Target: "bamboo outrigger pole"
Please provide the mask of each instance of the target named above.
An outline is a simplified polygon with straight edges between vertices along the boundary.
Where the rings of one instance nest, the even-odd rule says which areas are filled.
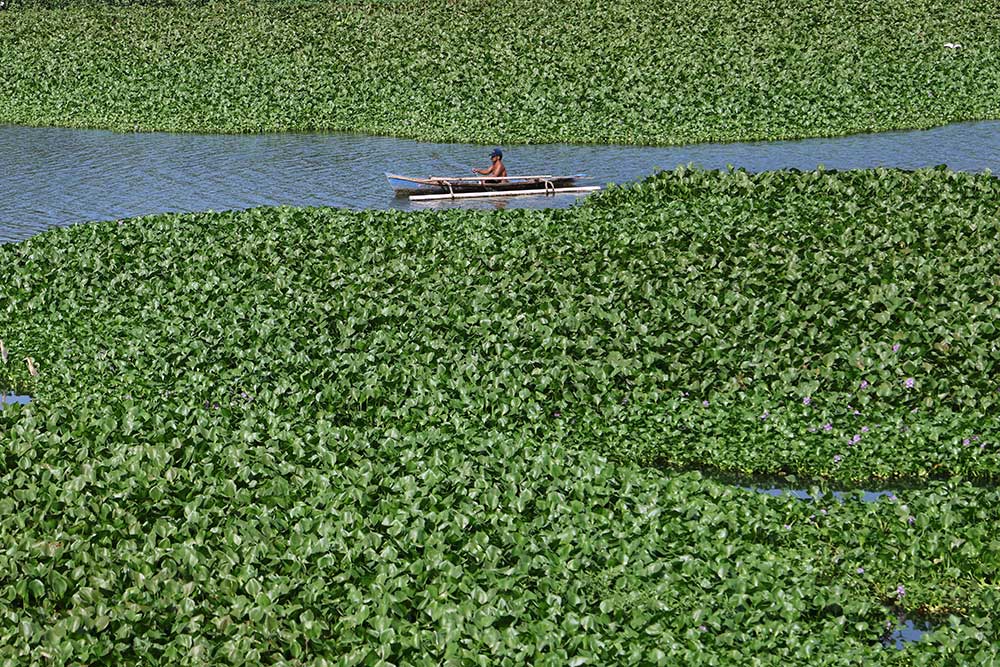
[[[449,177],[429,176],[426,180],[447,181],[503,181],[527,179],[550,179],[555,177],[552,175],[544,174],[546,175],[529,175],[507,176],[502,177],[488,176],[464,177]]]
[[[410,195],[409,200],[414,201],[444,200],[455,199],[511,196],[522,195],[551,195],[567,193],[585,193],[600,190],[600,186],[578,186],[576,187],[535,189],[504,191],[494,191],[416,195]]]

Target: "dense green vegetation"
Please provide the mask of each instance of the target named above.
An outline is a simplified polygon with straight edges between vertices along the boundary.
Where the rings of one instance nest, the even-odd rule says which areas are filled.
[[[333,664],[749,664],[966,664],[988,660],[1000,638],[998,607],[997,372],[998,181],[940,170],[745,174],[679,170],[597,196],[571,210],[417,213],[282,209],[153,217],[64,228],[0,248],[0,334],[11,354],[0,383],[36,400],[0,410],[0,540],[0,656],[15,665],[96,662]],[[729,473],[796,473],[803,484],[864,484],[897,492],[874,503],[768,497],[684,467]],[[901,615],[934,621],[937,630],[902,652],[882,645]],[[21,360],[30,354],[40,372],[32,378]]]
[[[935,125],[953,121],[1000,117],[1000,41],[995,39],[996,8],[977,0],[822,0],[668,3],[661,0],[555,0],[387,2],[111,2],[23,1],[0,16],[0,122],[17,124],[223,132],[290,130],[350,130],[436,140],[463,140],[490,143],[571,141],[653,144],[816,136]]]

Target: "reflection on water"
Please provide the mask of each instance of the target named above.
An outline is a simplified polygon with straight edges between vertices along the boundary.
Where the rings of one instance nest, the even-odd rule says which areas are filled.
[[[4,126],[0,128],[0,242],[23,239],[47,228],[91,220],[111,220],[155,213],[237,209],[268,205],[323,206],[384,209],[469,208],[475,209],[567,207],[580,199],[571,195],[414,204],[393,195],[383,175],[387,171],[417,176],[470,174],[472,167],[486,164],[489,147],[464,144],[442,144],[342,133],[243,135],[209,135],[160,133],[120,134],[106,131]],[[1000,170],[1000,121],[955,124],[929,130],[794,141],[712,144],[672,147],[636,147],[556,144],[505,147],[507,167],[514,173],[589,173],[591,184],[624,183],[685,163],[711,169],[732,165],[757,172],[782,168],[813,169],[820,165],[833,170],[882,166],[910,169],[945,164],[960,171]]]

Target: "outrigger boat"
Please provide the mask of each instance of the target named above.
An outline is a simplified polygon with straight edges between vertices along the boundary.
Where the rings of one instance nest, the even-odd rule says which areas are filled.
[[[408,195],[412,201],[443,199],[454,199],[472,197],[489,197],[523,195],[551,195],[563,193],[584,193],[599,190],[600,186],[577,186],[577,181],[586,175],[579,174],[564,176],[540,175],[494,177],[488,176],[466,177],[448,177],[432,176],[425,178],[414,178],[388,173],[385,173],[390,185],[398,196]]]

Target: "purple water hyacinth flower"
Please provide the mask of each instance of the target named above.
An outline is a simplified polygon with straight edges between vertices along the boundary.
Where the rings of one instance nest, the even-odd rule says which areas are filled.
[[[869,431],[869,427],[867,426],[862,426],[861,428],[861,432],[864,433],[868,433]]]
[[[821,508],[820,511],[821,514],[826,515],[828,514],[828,510],[824,508]]]
[[[913,525],[914,525],[916,520],[914,516],[910,515],[907,520],[908,524],[912,526]]]
[[[787,530],[791,530],[792,528],[793,527],[789,524],[784,524],[784,528]]]
[[[699,630],[703,632],[707,632],[708,630],[708,628],[704,625],[700,625],[698,628]]]
[[[765,410],[764,411],[760,416],[760,420],[764,420],[768,419],[769,415],[769,411]]]
[[[899,343],[895,343],[892,348],[893,352],[898,352],[901,346],[901,344]]]
[[[901,584],[897,586],[896,595],[898,599],[902,599],[906,594],[905,587]]]
[[[843,459],[844,458],[840,455],[838,454],[833,457],[833,462],[836,464],[840,464]]]
[[[915,379],[911,377],[907,378],[904,382],[904,386],[909,389],[909,388],[913,388],[915,384]]]
[[[802,404],[807,406],[811,404],[811,396],[807,396],[802,398]]]
[[[963,445],[965,446],[969,446],[971,443],[970,439],[969,438],[965,438],[963,441]]]
[[[850,439],[850,444],[856,444],[861,441],[861,436],[860,434],[856,434]]]
[[[703,407],[709,407],[710,403],[708,400],[703,400],[702,403]]]
[[[866,380],[862,380],[860,384],[860,389],[864,390],[868,388],[870,383]]]
[[[863,574],[865,571],[863,567],[858,567],[856,571],[857,571],[858,574]]]
[[[828,432],[832,430],[832,423],[827,423],[822,426],[824,431]]]

